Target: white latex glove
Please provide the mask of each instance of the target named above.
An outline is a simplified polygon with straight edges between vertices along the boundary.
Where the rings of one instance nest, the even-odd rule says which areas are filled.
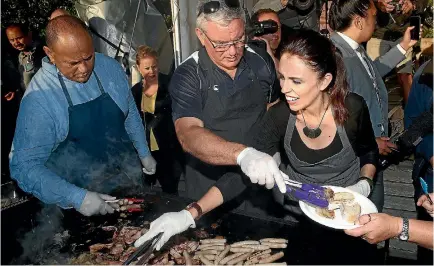
[[[164,244],[173,236],[187,230],[189,228],[195,228],[196,226],[195,222],[190,212],[186,210],[183,210],[179,212],[172,212],[166,213],[161,216],[150,224],[150,228],[148,232],[135,241],[134,246],[137,247],[141,246],[142,244],[151,239],[159,233],[164,232],[163,236],[161,238],[155,246],[158,252]]]
[[[281,157],[280,152],[277,152],[272,156],[274,160],[275,160],[277,165],[280,166],[281,162]]]
[[[108,213],[112,213],[114,212],[114,208],[104,201],[109,200],[115,200],[116,198],[111,196],[94,192],[88,191],[85,196],[81,205],[78,211],[85,216],[90,216],[98,214],[104,215]]]
[[[265,185],[267,189],[272,189],[276,183],[281,193],[286,193],[286,187],[283,178],[276,162],[271,156],[265,153],[258,151],[253,148],[249,147],[245,149],[238,155],[237,160],[238,165],[240,165],[242,170],[250,179],[252,183],[257,183],[260,185]]]
[[[142,170],[145,174],[150,175],[151,175],[155,174],[156,170],[156,167],[157,163],[154,158],[150,155],[148,155],[148,156],[142,159],[141,158],[141,162],[143,166]]]
[[[365,196],[366,197],[368,197],[371,192],[370,186],[367,180],[362,180],[351,186],[348,186],[347,188],[355,192],[357,192]]]

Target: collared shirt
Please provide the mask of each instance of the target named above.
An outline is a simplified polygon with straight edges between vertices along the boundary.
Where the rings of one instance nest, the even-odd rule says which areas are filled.
[[[25,51],[21,51],[18,56],[19,70],[22,80],[22,87],[23,93],[28,86],[31,80],[36,73],[41,67],[43,57],[45,57],[45,53],[43,50],[43,45],[38,42],[33,42],[29,48]]]
[[[234,80],[225,72],[215,65],[209,57],[204,47],[194,53],[177,68],[171,80],[169,89],[172,99],[173,120],[183,117],[194,117],[202,120],[202,110],[204,102],[206,98],[206,88],[203,86],[212,86],[212,89],[230,96],[238,90],[243,88],[251,82],[251,73],[257,76],[264,94],[264,98],[273,102],[278,99],[280,92],[280,86],[276,75],[276,71],[272,60],[265,50],[262,55],[260,49],[254,50],[250,48],[244,50],[244,54],[237,68]],[[212,81],[216,84],[210,84],[209,77],[212,77]],[[205,79],[203,73],[206,73],[207,78]],[[245,57],[249,57],[247,61]]]
[[[358,57],[362,63],[366,70],[369,75],[373,78],[370,73],[369,68],[366,63],[365,60],[363,60],[362,56],[359,51],[358,49],[360,45],[355,41],[346,35],[340,32],[336,32],[349,44],[350,47],[354,49]],[[404,55],[406,54],[406,51],[402,48],[400,44],[398,44],[396,45],[400,52]]]
[[[86,192],[85,190],[69,183],[45,167],[45,163],[51,154],[68,135],[69,127],[68,103],[60,85],[57,68],[45,57],[41,68],[33,78],[26,91],[21,103],[10,159],[11,177],[15,179],[23,190],[33,194],[47,204],[56,204],[64,208],[70,207],[79,208]],[[94,71],[98,76],[104,89],[119,107],[125,115],[125,128],[141,159],[150,154],[145,136],[144,129],[125,74],[118,62],[104,55],[96,53]],[[74,105],[85,103],[97,98],[101,94],[94,74],[89,79],[86,83],[79,83],[63,78]]]

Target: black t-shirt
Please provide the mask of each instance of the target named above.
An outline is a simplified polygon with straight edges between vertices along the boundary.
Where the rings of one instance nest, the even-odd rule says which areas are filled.
[[[336,154],[342,150],[343,148],[342,142],[337,132],[331,143],[326,147],[322,149],[310,149],[302,140],[299,134],[298,130],[294,129],[291,140],[290,145],[295,155],[299,160],[312,164],[319,162]]]
[[[232,94],[238,89],[244,88],[244,84],[251,82],[248,69],[251,69],[258,79],[267,101],[273,102],[278,99],[280,92],[280,85],[276,73],[274,63],[266,51],[259,48],[251,47],[247,46],[244,52],[244,56],[241,60],[234,81],[229,75],[219,68],[212,62],[204,47],[194,53],[179,66],[175,71],[173,75],[168,89],[172,99],[172,113],[174,121],[182,117],[194,117],[203,120],[202,111],[207,95],[207,87],[212,86],[221,93]],[[217,84],[209,84],[209,75],[213,75],[212,80],[217,81]]]
[[[378,148],[373,131],[368,109],[366,104],[362,97],[353,93],[349,93],[345,101],[345,105],[349,112],[349,117],[344,123],[344,128],[355,154],[360,158],[360,168],[367,164],[371,164],[376,165],[378,160]],[[264,122],[260,130],[262,130],[256,139],[257,149],[272,155],[279,151],[280,144],[284,139],[287,127],[289,116],[292,115],[287,103],[282,101],[271,108],[264,117]],[[304,158],[307,154],[299,155],[308,152],[305,145],[291,146],[294,153]],[[340,150],[337,145],[333,150],[333,154],[327,154],[332,155],[338,153]],[[313,159],[318,159],[318,157]]]

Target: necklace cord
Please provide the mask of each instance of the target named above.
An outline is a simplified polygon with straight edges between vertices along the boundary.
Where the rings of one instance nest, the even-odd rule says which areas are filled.
[[[328,105],[324,112],[323,116],[322,117],[318,126],[314,129],[313,130],[319,129],[322,123],[326,113],[330,105]],[[311,129],[307,126],[303,112],[301,112],[305,126],[306,127],[309,129]]]

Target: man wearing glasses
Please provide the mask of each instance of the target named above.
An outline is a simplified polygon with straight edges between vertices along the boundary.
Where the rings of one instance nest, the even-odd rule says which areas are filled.
[[[266,51],[246,45],[244,13],[237,0],[200,1],[197,10],[196,33],[203,47],[192,55],[175,70],[169,89],[172,99],[173,118],[177,135],[184,150],[188,153],[185,176],[187,197],[199,201],[191,204],[181,212],[166,213],[151,224],[151,231],[135,243],[138,247],[145,241],[159,232],[164,231],[165,233],[157,246],[158,250],[173,235],[195,226],[195,219],[235,196],[233,190],[239,191],[241,186],[257,183],[262,186],[254,185],[255,197],[249,197],[271,204],[272,198],[270,191],[265,191],[264,186],[269,189],[277,185],[283,194],[287,190],[277,165],[271,156],[251,148],[256,131],[260,126],[260,122],[267,109],[267,105],[277,101],[280,90],[273,61]]]

